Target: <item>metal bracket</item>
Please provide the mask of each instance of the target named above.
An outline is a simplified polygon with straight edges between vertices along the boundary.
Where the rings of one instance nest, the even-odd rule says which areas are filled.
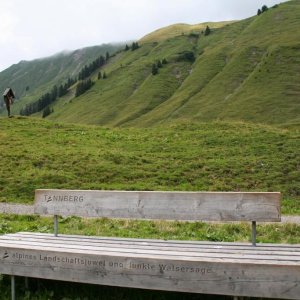
[[[256,221],[252,221],[252,245],[255,246],[256,246]]]
[[[56,238],[58,235],[58,215],[54,215],[54,234]]]

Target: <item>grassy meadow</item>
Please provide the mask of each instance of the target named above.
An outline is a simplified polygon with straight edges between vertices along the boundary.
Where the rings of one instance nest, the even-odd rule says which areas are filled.
[[[295,214],[300,212],[300,176],[299,159],[300,155],[299,138],[299,131],[278,129],[266,126],[241,123],[218,122],[210,123],[183,123],[166,126],[143,129],[135,128],[124,129],[56,123],[33,118],[15,117],[13,118],[0,118],[0,151],[1,155],[0,166],[0,201],[5,202],[32,203],[35,189],[40,188],[91,189],[126,190],[232,191],[280,191],[283,196],[283,213]]]

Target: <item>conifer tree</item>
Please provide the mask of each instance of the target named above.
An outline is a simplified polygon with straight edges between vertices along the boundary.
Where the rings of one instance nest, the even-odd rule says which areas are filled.
[[[133,42],[131,47],[132,51],[133,51],[139,48],[138,42]]]
[[[49,115],[54,112],[53,108],[51,109],[48,105],[43,111],[42,118],[44,118],[48,116]]]
[[[158,68],[156,64],[153,64],[152,67],[152,75],[154,75],[158,74]]]
[[[204,35],[207,36],[211,33],[211,30],[209,26],[207,25],[205,30]]]
[[[91,81],[91,79],[87,79],[89,80],[82,81],[78,83],[76,88],[75,97],[77,97],[84,93],[86,91],[91,88],[94,83],[94,82]]]
[[[263,5],[261,11],[263,13],[267,11],[268,10],[268,6],[267,5]]]

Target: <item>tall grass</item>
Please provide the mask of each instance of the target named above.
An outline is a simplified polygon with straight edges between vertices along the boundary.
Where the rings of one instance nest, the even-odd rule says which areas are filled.
[[[131,190],[230,191],[278,191],[283,193],[283,213],[298,214],[300,210],[299,200],[300,194],[299,143],[299,131],[275,129],[271,127],[237,123],[220,122],[210,123],[187,123],[144,129],[113,129],[101,127],[69,125],[22,117],[13,119],[1,118],[0,147],[1,158],[0,163],[0,201],[9,202],[32,203],[35,189],[40,188],[90,189]]]

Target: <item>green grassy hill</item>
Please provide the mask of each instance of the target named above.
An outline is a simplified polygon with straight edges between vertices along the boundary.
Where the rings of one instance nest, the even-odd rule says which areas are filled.
[[[186,24],[176,24],[161,28],[143,37],[140,41],[142,43],[160,42],[174,37],[182,35],[197,34],[201,33],[205,30],[207,25],[208,26],[214,28],[219,28],[231,23],[233,23],[233,21],[229,21],[225,22],[209,22],[192,25]]]
[[[300,213],[300,171],[299,167],[300,147],[299,131],[276,129],[266,126],[241,123],[216,122],[208,123],[188,123],[144,129],[138,128],[111,129],[98,126],[69,125],[41,120],[35,118],[15,117],[10,119],[2,117],[0,121],[1,130],[0,135],[0,201],[31,203],[36,188],[104,189],[129,190],[247,191],[281,191],[283,195],[283,212]]]
[[[52,106],[54,113],[47,117],[52,120],[75,123],[96,124],[111,126],[131,126],[146,127],[159,124],[186,120],[203,122],[217,120],[230,120],[269,124],[300,128],[300,85],[299,80],[300,66],[300,6],[299,1],[293,0],[279,5],[258,16],[234,22],[205,23],[196,25],[176,24],[160,29],[147,35],[139,41],[140,47],[136,50],[123,50],[116,52],[105,66],[95,71],[91,78],[95,83],[91,89],[75,99],[76,84],[71,88],[67,95],[58,99]],[[13,108],[16,115],[22,106],[37,99],[43,93],[48,92],[53,85],[63,83],[66,78],[77,74],[81,67],[94,60],[96,56],[115,49],[109,46],[103,46],[79,50],[68,55],[61,54],[51,58],[29,62],[23,62],[13,66],[0,74],[2,89],[8,85],[17,86],[17,94],[23,96]],[[163,59],[167,60],[156,76],[152,75],[152,65]],[[97,75],[100,70],[108,75],[107,79],[98,80]],[[213,30],[209,35],[203,34],[207,25]],[[26,86],[31,87],[26,93]],[[35,115],[41,116],[42,112]]]
[[[89,63],[97,58],[101,55],[105,55],[107,51],[112,53],[124,46],[117,45],[103,44],[105,45],[89,47],[73,51],[64,52],[45,58],[38,59],[31,61],[22,61],[17,64],[13,65],[0,73],[0,91],[4,91],[6,87],[11,86],[15,92],[17,98],[15,104],[12,108],[13,113],[18,114],[21,108],[28,103],[35,101],[43,94],[50,91],[53,86],[65,83],[68,78],[76,77],[83,66]],[[3,102],[1,99],[0,104],[0,114],[4,115],[7,113],[3,111]]]
[[[70,101],[72,93],[58,101],[54,107],[54,113],[48,117],[53,120],[115,126],[148,126],[181,120],[207,121],[216,120],[238,120],[279,125],[300,127],[300,84],[298,79],[300,55],[300,6],[299,1],[289,1],[267,11],[259,16],[228,24],[212,24],[212,33],[206,37],[202,32],[205,26],[191,26],[180,24],[161,29],[140,40],[140,49],[133,51],[122,51],[103,69],[108,75],[107,80],[98,80],[94,77],[96,83],[90,91],[83,95]],[[152,64],[165,58],[169,61],[154,77],[151,73]],[[195,61],[187,59],[186,53],[194,53]]]

